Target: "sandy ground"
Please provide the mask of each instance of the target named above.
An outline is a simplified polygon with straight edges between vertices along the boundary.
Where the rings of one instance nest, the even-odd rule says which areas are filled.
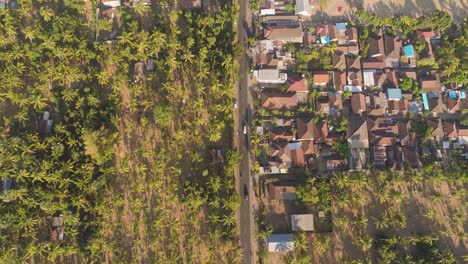
[[[325,20],[332,21],[338,20],[341,18],[352,17],[355,10],[359,8],[364,8],[381,16],[387,16],[404,15],[416,17],[429,14],[433,11],[437,9],[446,11],[453,16],[455,22],[459,22],[468,16],[468,1],[464,0],[329,0],[327,6],[320,8],[318,4],[312,17],[312,21],[321,21]],[[338,11],[338,7],[342,8],[341,12]]]

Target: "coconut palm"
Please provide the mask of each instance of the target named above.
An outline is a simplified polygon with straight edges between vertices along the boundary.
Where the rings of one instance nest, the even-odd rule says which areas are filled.
[[[363,252],[367,252],[372,248],[373,242],[373,238],[368,235],[361,236],[363,237],[358,238],[358,240],[352,242],[357,246],[361,247],[360,248]]]

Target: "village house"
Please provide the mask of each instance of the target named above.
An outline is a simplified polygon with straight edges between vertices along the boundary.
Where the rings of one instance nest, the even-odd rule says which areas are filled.
[[[446,111],[446,106],[442,103],[442,98],[439,93],[430,92],[428,93],[422,93],[422,97],[424,109],[427,111],[429,111],[431,116],[433,117],[437,117],[441,114]]]
[[[260,69],[256,71],[254,71],[254,75],[256,76],[258,82],[260,83],[275,84],[279,84],[286,83],[287,79],[287,73],[280,72],[278,69]]]
[[[326,162],[326,168],[331,171],[338,170],[343,171],[348,169],[348,164],[346,158],[336,154],[334,154],[324,158],[324,159]]]
[[[100,3],[101,6],[104,7],[120,7],[121,5],[121,0],[101,0]]]
[[[386,67],[397,67],[399,66],[399,62],[402,51],[403,46],[402,45],[402,40],[401,38],[397,36],[393,36],[388,34],[384,34],[384,46],[386,61]]]
[[[367,52],[368,57],[373,58],[375,58],[380,57],[384,55],[384,39],[383,39],[381,31],[377,31],[379,32],[373,32],[369,34],[369,38],[368,39],[369,43],[368,54]]]
[[[276,41],[280,41],[284,43],[302,43],[303,39],[303,28],[298,16],[265,16],[263,22],[263,38],[269,40]]]
[[[53,121],[54,120],[50,119],[50,112],[46,111],[44,111],[43,114],[42,119],[36,122],[36,130],[41,134],[48,134],[52,131]]]
[[[296,200],[296,193],[297,183],[292,181],[278,181],[280,182],[275,182],[269,183],[268,190],[268,194],[270,199],[273,200]]]
[[[53,241],[63,240],[64,236],[63,230],[64,220],[63,214],[59,214],[59,215],[52,217],[50,233],[50,240]]]
[[[297,15],[309,17],[310,15],[311,17],[312,7],[310,4],[309,0],[296,0],[295,10],[295,14]]]
[[[343,111],[343,101],[341,93],[333,91],[329,91],[328,93],[327,91],[329,102],[329,115],[333,117],[337,117],[341,115]]]
[[[340,92],[341,92],[344,90],[344,86],[346,86],[346,73],[342,71],[333,71],[333,85],[336,90]]]
[[[261,93],[261,104],[263,108],[270,109],[291,109],[296,108],[297,105],[299,101],[296,93],[263,93],[265,92]]]
[[[365,96],[363,93],[354,93],[351,97],[351,107],[353,112],[357,114],[360,114],[366,111],[366,107]]]
[[[318,143],[320,142],[324,142],[325,138],[328,134],[328,125],[323,120],[319,120],[316,124],[314,118],[310,117],[300,117],[296,119],[297,130],[298,136],[298,140],[311,140]]]
[[[268,251],[271,252],[286,252],[293,251],[294,249],[294,239],[293,234],[271,234],[270,236],[269,234],[267,241],[268,247]]]
[[[346,64],[345,53],[341,51],[335,51],[332,55],[332,61],[333,67],[334,69],[342,72],[346,70]]]
[[[291,221],[292,231],[314,231],[314,215],[312,214],[294,214],[289,217],[291,217]]]
[[[370,116],[381,116],[385,114],[387,110],[388,106],[388,102],[385,93],[379,92],[381,93],[373,94],[366,96],[367,115]]]
[[[424,92],[429,93],[438,93],[442,91],[441,89],[442,87],[440,82],[439,75],[436,73],[432,73],[430,74],[426,74],[420,77],[419,81]]]
[[[269,136],[270,140],[275,141],[291,141],[295,140],[295,136],[294,135],[289,127],[274,127],[269,130],[270,134]]]
[[[330,74],[326,71],[314,71],[313,74],[313,86],[315,87],[322,86],[326,86],[329,82],[330,78],[329,80]]]

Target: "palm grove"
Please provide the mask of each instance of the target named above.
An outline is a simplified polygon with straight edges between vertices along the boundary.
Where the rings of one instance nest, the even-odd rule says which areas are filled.
[[[20,1],[18,10],[0,9],[0,65],[1,69],[0,104],[2,113],[0,143],[0,178],[13,180],[12,188],[1,195],[0,210],[0,262],[22,263],[26,261],[47,262],[68,262],[77,260],[85,263],[178,262],[236,262],[239,256],[235,241],[235,210],[239,202],[234,190],[233,168],[239,157],[234,151],[227,151],[224,166],[207,163],[207,146],[222,145],[230,149],[228,131],[232,131],[232,85],[237,69],[235,58],[239,52],[233,23],[237,15],[237,6],[224,4],[211,12],[174,10],[172,1],[144,8],[121,7],[121,35],[115,44],[99,44],[94,41],[96,4],[77,0],[53,1]],[[131,74],[135,62],[153,59],[156,65],[144,83],[130,84]],[[59,242],[49,241],[50,218],[59,211],[65,220],[65,239]],[[43,111],[50,111],[54,121],[52,133],[45,135],[37,134],[35,126]]]

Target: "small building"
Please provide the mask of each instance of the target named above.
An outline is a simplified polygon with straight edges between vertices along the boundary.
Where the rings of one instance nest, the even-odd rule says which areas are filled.
[[[295,13],[296,15],[307,16],[311,16],[311,10],[312,8],[310,4],[309,0],[296,0]]]
[[[299,103],[297,95],[297,93],[261,93],[261,103],[263,108],[272,109],[291,109],[296,108],[298,103]]]
[[[294,43],[303,43],[303,28],[298,16],[265,16],[263,26],[263,38],[268,40]]]
[[[6,0],[0,0],[0,8],[6,8]]]
[[[121,5],[121,1],[119,0],[101,0],[101,6],[106,7],[120,7]]]
[[[277,83],[279,84],[286,83],[287,79],[287,73],[282,73],[277,69],[259,69],[259,70],[255,72],[258,82],[263,83]]]
[[[357,114],[359,114],[366,111],[366,107],[365,96],[363,93],[354,93],[351,97],[351,103],[352,111]]]
[[[275,200],[289,200],[291,201],[296,200],[296,191],[297,183],[293,182],[285,181],[283,182],[273,182],[269,184],[268,192],[269,196],[270,199]]]
[[[404,97],[402,97],[402,93],[401,89],[397,88],[390,88],[392,89],[387,89],[387,96],[388,100],[400,100]]]
[[[8,178],[5,178],[3,181],[2,192],[5,193],[11,189],[12,183],[13,182],[12,179]]]
[[[294,239],[293,234],[271,234],[268,238],[268,251],[271,252],[289,252],[294,250]]]
[[[64,219],[63,214],[59,214],[59,215],[52,218],[51,225],[51,229],[50,240],[52,241],[63,240],[63,231]]]
[[[313,86],[326,86],[330,79],[329,73],[326,71],[317,71],[313,72]]]
[[[37,131],[41,134],[49,134],[52,130],[53,122],[54,121],[50,119],[50,114],[48,111],[44,111],[43,114],[43,118],[37,122],[36,127]]]
[[[312,214],[298,214],[296,215],[291,215],[291,221],[292,231],[314,231],[314,215]]]

